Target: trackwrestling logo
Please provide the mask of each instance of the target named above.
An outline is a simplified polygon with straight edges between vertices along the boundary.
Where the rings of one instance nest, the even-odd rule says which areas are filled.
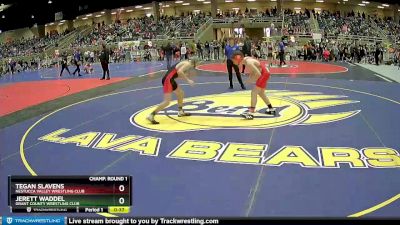
[[[173,102],[169,107],[157,115],[157,120],[161,123],[158,125],[152,125],[146,120],[146,116],[153,111],[156,105],[144,109],[134,114],[130,117],[130,121],[133,125],[143,129],[161,132],[178,132],[219,129],[266,129],[292,125],[314,125],[338,121],[346,119],[358,114],[361,110],[344,111],[340,112],[334,111],[319,113],[319,109],[329,108],[349,104],[358,103],[359,101],[346,99],[348,96],[338,95],[328,95],[318,92],[306,92],[279,90],[268,90],[267,94],[273,106],[277,108],[277,116],[263,114],[266,108],[259,108],[265,104],[259,99],[257,112],[254,120],[243,120],[240,115],[248,110],[248,107],[243,105],[250,101],[250,91],[246,91],[199,96],[185,99],[185,103],[184,110],[193,114],[189,117],[177,117],[177,101]]]

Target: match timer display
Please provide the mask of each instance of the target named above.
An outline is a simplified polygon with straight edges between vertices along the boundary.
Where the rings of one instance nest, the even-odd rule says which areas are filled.
[[[8,182],[9,188],[9,195],[8,204],[12,213],[65,213],[69,212],[74,213],[128,213],[132,204],[132,180],[131,176],[34,176],[9,176]]]

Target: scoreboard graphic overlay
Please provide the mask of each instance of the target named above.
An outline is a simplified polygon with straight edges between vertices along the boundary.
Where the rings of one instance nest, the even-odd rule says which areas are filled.
[[[36,177],[24,176],[9,176],[9,199],[8,204],[12,213],[65,213],[69,212],[74,213],[128,213],[132,204],[131,191],[132,193],[132,176],[40,176]]]

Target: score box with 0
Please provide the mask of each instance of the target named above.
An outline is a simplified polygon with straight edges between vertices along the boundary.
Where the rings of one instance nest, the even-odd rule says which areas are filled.
[[[131,195],[132,189],[132,176],[59,176],[55,177],[41,176],[34,177],[26,176],[9,176],[9,206],[12,208],[22,208],[27,207],[31,212],[33,208],[56,208],[63,207],[67,208],[74,207],[127,207],[132,205],[132,199]]]

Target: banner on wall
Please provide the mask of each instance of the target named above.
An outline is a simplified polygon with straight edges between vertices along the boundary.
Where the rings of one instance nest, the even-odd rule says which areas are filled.
[[[115,21],[116,21],[120,20],[121,10],[117,10],[116,15]]]
[[[318,33],[312,33],[312,37],[314,41],[318,43],[319,42],[321,42],[322,36],[322,34]]]
[[[118,42],[118,47],[121,48],[121,47],[124,48],[138,47],[140,45],[140,41],[124,41],[122,42]]]
[[[55,13],[55,21],[58,21],[63,20],[63,12],[59,12]]]
[[[6,43],[11,43],[13,40],[13,38],[9,36],[7,36],[6,39]]]

